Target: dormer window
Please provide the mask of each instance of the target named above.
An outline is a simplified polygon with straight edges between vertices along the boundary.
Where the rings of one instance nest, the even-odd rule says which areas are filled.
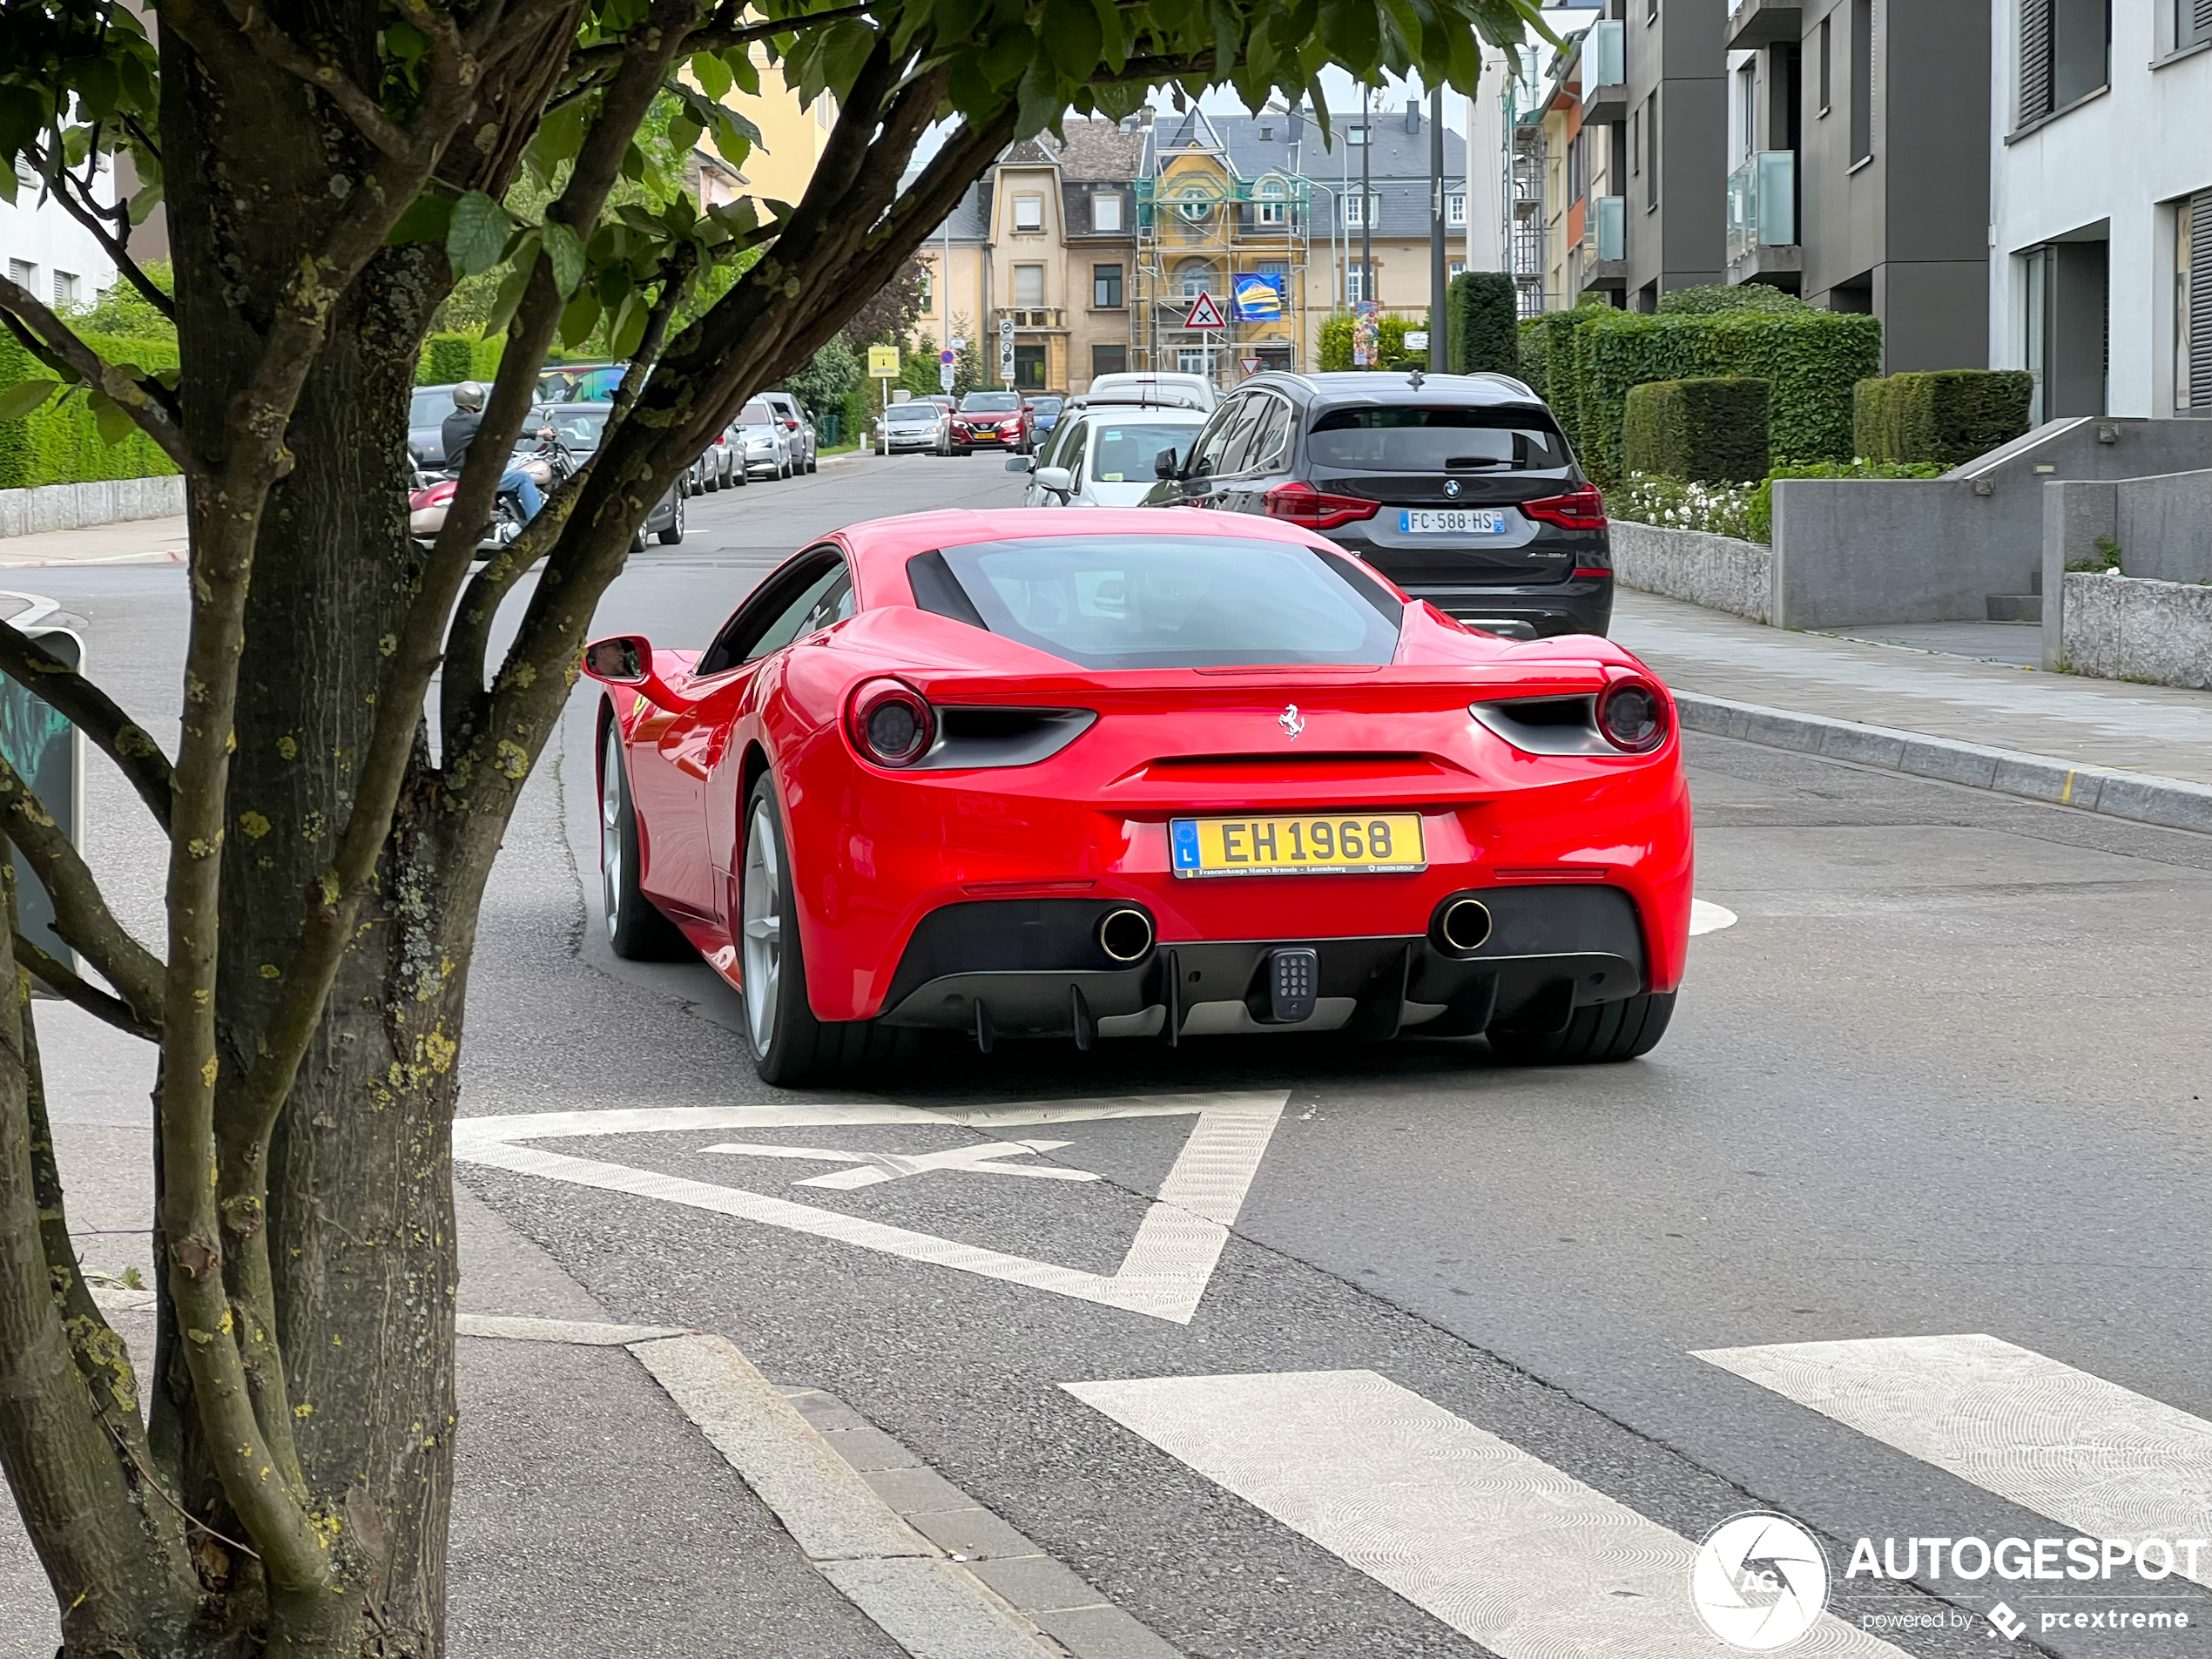
[[[1043,228],[1043,197],[1036,194],[1017,194],[1013,199],[1013,227],[1017,232],[1041,232]]]

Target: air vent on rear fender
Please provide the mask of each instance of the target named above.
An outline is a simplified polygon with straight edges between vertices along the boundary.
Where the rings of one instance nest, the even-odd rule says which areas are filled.
[[[1042,761],[1061,752],[1096,722],[1097,715],[1091,710],[977,706],[937,706],[938,735],[931,749],[917,765],[916,770],[941,770],[1022,766]]]

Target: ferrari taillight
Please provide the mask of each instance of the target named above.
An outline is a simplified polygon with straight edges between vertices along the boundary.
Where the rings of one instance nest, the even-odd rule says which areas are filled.
[[[1671,718],[1667,698],[1660,689],[1649,680],[1631,677],[1615,681],[1596,700],[1595,718],[1600,734],[1615,747],[1631,753],[1650,753],[1663,745],[1670,732]]]
[[[1565,495],[1519,503],[1520,510],[1527,517],[1566,529],[1585,531],[1607,529],[1608,523],[1602,493],[1595,486],[1586,484]]]
[[[935,716],[926,698],[905,683],[887,678],[867,681],[854,691],[847,707],[847,729],[853,743],[865,759],[885,767],[903,768],[920,759],[928,750],[935,736]]]
[[[1355,521],[1374,517],[1380,504],[1375,501],[1321,492],[1309,483],[1295,480],[1269,489],[1262,499],[1266,515],[1315,530],[1325,530]]]

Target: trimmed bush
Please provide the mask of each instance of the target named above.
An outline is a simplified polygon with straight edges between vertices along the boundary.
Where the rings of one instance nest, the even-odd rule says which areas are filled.
[[[1518,327],[1518,295],[1513,277],[1501,272],[1466,272],[1449,281],[1445,307],[1448,333],[1447,362],[1452,372],[1462,374],[1494,373],[1522,379]]]
[[[1814,309],[1799,298],[1768,284],[1753,282],[1738,285],[1699,286],[1674,290],[1660,295],[1657,309],[1661,315],[1710,315],[1748,310],[1773,313],[1800,313]]]
[[[488,384],[496,377],[504,345],[504,334],[485,339],[473,334],[456,333],[438,333],[426,337],[418,364],[416,385],[439,385],[474,380]]]
[[[1952,370],[1912,373],[1863,380],[1854,387],[1853,431],[1855,455],[1878,462],[1934,463],[1948,468],[1962,465],[2024,435],[2028,428],[2033,377],[2025,371]]]
[[[102,439],[84,393],[80,389],[53,398],[25,417],[0,423],[0,489],[171,475],[178,469],[158,446],[134,426],[120,442],[111,444]],[[179,361],[174,339],[134,338],[84,333],[84,341],[108,362],[153,370],[176,368]],[[24,351],[11,337],[0,333],[0,391],[25,381],[55,378],[51,371]]]
[[[1880,324],[1871,316],[1826,313],[1808,307],[1795,313],[1745,309],[1710,314],[1654,315],[1594,308],[1571,314],[1576,393],[1575,441],[1585,469],[1602,484],[1624,476],[1620,441],[1629,389],[1651,381],[1720,376],[1751,376],[1769,381],[1771,452],[1797,462],[1845,461],[1853,455],[1851,388],[1879,365]],[[1548,365],[1555,411],[1560,407],[1560,344],[1554,335]]]
[[[1769,382],[1753,377],[1710,377],[1642,383],[1630,389],[1625,401],[1622,451],[1627,473],[1657,475],[1689,482],[1727,485],[1764,478],[1769,468]]]
[[[1521,320],[1517,328],[1521,379],[1541,398],[1548,399],[1548,353],[1549,335],[1544,326],[1544,319],[1541,316]]]
[[[1534,320],[1534,327],[1542,339],[1538,349],[1544,365],[1543,395],[1571,448],[1579,455],[1584,448],[1581,428],[1581,372],[1576,345],[1581,324],[1610,307],[1589,304],[1572,311],[1548,314]]]

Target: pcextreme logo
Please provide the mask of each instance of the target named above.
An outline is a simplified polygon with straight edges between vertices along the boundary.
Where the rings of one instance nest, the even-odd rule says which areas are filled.
[[[1770,1651],[1787,1647],[1806,1635],[1825,1609],[1829,1584],[1829,1566],[1818,1541],[1798,1523],[1773,1514],[1756,1513],[1736,1516],[1709,1532],[1693,1557],[1690,1596],[1700,1619],[1715,1637],[1730,1646],[1750,1651]]]

